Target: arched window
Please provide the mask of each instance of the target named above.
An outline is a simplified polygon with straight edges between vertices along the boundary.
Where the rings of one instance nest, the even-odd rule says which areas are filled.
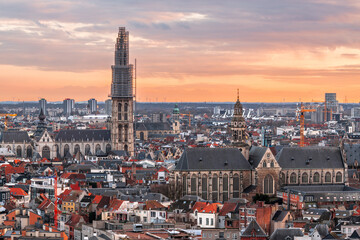
[[[69,145],[67,144],[65,144],[64,149],[64,156],[68,155],[66,154],[69,153],[70,149]]]
[[[32,148],[29,144],[26,149],[26,157],[28,158],[32,158],[32,154],[33,156],[32,152]]]
[[[21,156],[22,158],[22,149],[20,145],[18,145],[16,149],[16,157],[20,158]]]
[[[274,169],[274,162],[272,161],[270,165],[272,169],[273,167]]]
[[[208,191],[207,184],[207,175],[203,175],[202,178],[202,198],[206,200],[208,199],[207,194],[207,189]]]
[[[189,194],[193,195],[197,195],[197,178],[195,174],[194,173],[191,177],[191,183],[190,181],[191,187],[191,193]]]
[[[294,184],[298,181],[296,181],[297,176],[296,173],[291,173],[290,178],[290,184]]]
[[[218,201],[218,177],[215,173],[212,178],[212,200],[214,201]]]
[[[315,174],[314,172],[313,179],[314,184],[315,183],[319,183],[320,181],[320,174],[316,172]]]
[[[308,174],[307,173],[303,173],[302,176],[302,183],[306,183],[307,185],[308,181]]]
[[[286,177],[285,173],[281,172],[280,175],[280,183],[283,185],[287,184],[286,183]]]
[[[122,120],[121,113],[122,109],[122,105],[120,102],[118,105],[118,120]]]
[[[328,171],[325,175],[325,181],[326,183],[330,183],[331,181],[331,175]]]
[[[240,179],[238,174],[234,174],[233,179],[233,196],[234,198],[238,198],[240,197],[239,194],[240,190],[239,192],[240,188]]]
[[[269,174],[265,176],[264,181],[264,194],[274,194],[274,190],[273,177]]]
[[[265,160],[263,163],[263,168],[266,168],[267,166],[267,164]]]
[[[128,125],[125,125],[124,128],[124,137],[126,143],[128,140]]]
[[[108,144],[106,146],[106,153],[109,154],[111,150],[111,146],[112,145]]]
[[[336,182],[338,183],[342,182],[342,173],[341,172],[337,172],[336,175]]]
[[[123,140],[123,129],[122,125],[120,125],[118,126],[119,136],[119,142],[122,142]]]
[[[229,183],[229,179],[227,174],[224,174],[223,177],[223,200],[224,202],[228,200],[228,192],[229,188],[228,183]]]
[[[85,155],[89,155],[91,152],[91,148],[89,144],[86,144],[85,147]]]
[[[46,159],[50,160],[50,147],[46,146],[45,145],[42,149],[42,158],[46,158]]]
[[[128,152],[128,145],[125,144],[124,146],[124,150],[127,154]]]
[[[182,178],[182,187],[183,195],[186,195],[187,193],[187,180],[186,182],[187,178],[186,175],[183,175]]]
[[[80,151],[80,147],[77,143],[74,147],[74,154],[76,154]]]
[[[101,147],[100,144],[97,144],[95,148],[95,153],[98,154],[98,151],[101,151]]]

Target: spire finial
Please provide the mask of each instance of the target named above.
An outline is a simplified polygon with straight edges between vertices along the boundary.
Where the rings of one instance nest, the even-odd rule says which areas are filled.
[[[237,89],[237,101],[239,101],[239,89]]]

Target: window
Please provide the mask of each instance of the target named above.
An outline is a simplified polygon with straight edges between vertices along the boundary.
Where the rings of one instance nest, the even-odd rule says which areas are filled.
[[[269,174],[265,176],[264,181],[264,194],[272,194],[274,193],[273,184],[274,186],[273,181],[273,177]]]
[[[196,175],[192,175],[191,180],[191,195],[196,195],[197,193],[197,188],[196,184],[197,180]]]
[[[208,227],[209,223],[209,218],[206,218],[206,224]]]
[[[319,183],[320,181],[320,174],[316,172],[315,174],[314,172],[313,181],[315,183]]]
[[[213,219],[211,217],[211,226],[214,225]]]
[[[241,196],[239,195],[240,189],[240,179],[238,174],[234,174],[233,179],[233,196],[234,198],[238,198]]]
[[[202,198],[204,199],[208,199],[207,194],[207,175],[203,175],[202,178]]]
[[[265,160],[263,163],[263,168],[266,168],[267,166],[267,164]]]
[[[156,213],[155,212],[151,212],[151,217],[156,217]]]
[[[336,181],[337,183],[342,182],[342,174],[339,172],[337,172],[336,175]]]
[[[295,184],[296,182],[296,173],[291,173],[290,178],[290,182],[291,184]]]
[[[308,174],[307,173],[303,173],[302,176],[302,183],[308,183]]]
[[[326,183],[330,183],[331,181],[331,175],[328,171],[325,175],[325,181]]]
[[[213,175],[212,182],[212,199],[213,201],[217,201],[218,199],[218,177],[215,173],[215,175]]]
[[[202,218],[200,216],[199,220],[199,224],[202,225]]]
[[[273,167],[274,169],[274,162],[272,161],[270,165],[272,169]]]
[[[228,200],[228,176],[227,174],[224,174],[223,179],[223,200],[224,202]]]

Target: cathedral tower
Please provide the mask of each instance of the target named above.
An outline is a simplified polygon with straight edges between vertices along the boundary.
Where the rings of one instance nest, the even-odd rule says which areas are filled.
[[[248,143],[248,135],[246,129],[247,129],[245,120],[243,116],[243,108],[241,103],[239,99],[239,89],[237,95],[237,100],[234,106],[234,110],[233,117],[231,123],[232,145],[235,147],[239,148],[242,152],[246,159],[248,159],[250,146]]]
[[[116,41],[115,48],[115,52],[114,65],[111,66],[112,70],[111,99],[112,98],[112,125],[111,129],[112,149],[115,150],[124,150],[133,156],[134,152],[134,137],[133,130],[134,132],[133,103],[133,65],[129,63],[129,32],[125,30],[125,27],[120,27]]]

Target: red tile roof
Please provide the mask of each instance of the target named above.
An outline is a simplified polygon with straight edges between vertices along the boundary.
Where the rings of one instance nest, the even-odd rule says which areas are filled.
[[[224,216],[230,212],[234,211],[236,209],[237,203],[224,203],[224,204],[219,213],[219,216]]]
[[[99,204],[100,200],[101,202],[102,196],[100,195],[96,195],[92,202],[94,204]]]
[[[21,188],[10,188],[10,192],[12,196],[26,196],[29,194],[27,193]]]
[[[192,212],[194,212],[196,209],[199,213],[199,211],[206,207],[209,203],[205,202],[196,202],[192,208]]]
[[[221,204],[219,203],[213,203],[208,205],[200,211],[198,212],[205,213],[214,213],[218,212],[221,206]]]
[[[109,207],[109,211],[114,211],[118,210],[124,201],[122,200],[121,200],[116,199],[112,200]]]
[[[144,210],[157,209],[164,208],[166,207],[157,201],[155,200],[150,200],[145,202]]]

